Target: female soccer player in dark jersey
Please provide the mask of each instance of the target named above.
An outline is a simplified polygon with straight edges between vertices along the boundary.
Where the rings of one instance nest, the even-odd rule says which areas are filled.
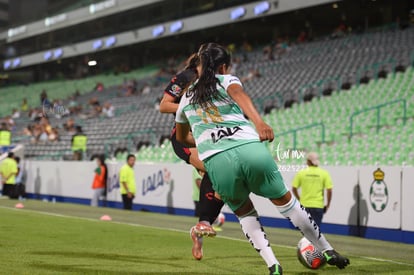
[[[196,225],[192,227],[190,232],[193,243],[192,253],[194,258],[200,261],[203,256],[202,245],[202,236],[214,236],[217,234],[211,226],[217,217],[224,203],[215,196],[215,192],[212,187],[212,183],[209,178],[206,172],[201,182],[199,203],[200,207],[200,212],[199,221]],[[185,69],[173,77],[167,87],[165,88],[163,97],[160,104],[160,113],[173,113],[175,116],[182,94],[198,77],[196,68],[199,63],[198,54],[192,54],[188,60]],[[201,171],[206,171],[203,163],[198,157],[198,153],[196,148],[186,146],[176,140],[176,129],[174,124],[170,138],[174,151],[177,156]],[[209,43],[201,46],[199,52],[203,51],[216,43]]]

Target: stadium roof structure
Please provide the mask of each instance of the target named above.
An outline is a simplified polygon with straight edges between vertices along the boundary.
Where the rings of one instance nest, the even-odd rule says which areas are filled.
[[[164,0],[142,0],[138,1],[134,0],[106,0],[95,4],[91,4],[87,7],[80,8],[72,11],[66,12],[39,20],[31,23],[18,26],[11,28],[4,32],[0,33],[0,40],[5,40],[8,42],[12,42],[55,30],[90,21],[124,11],[141,7],[158,2],[166,1]]]
[[[335,2],[335,0],[279,0],[275,1],[258,1],[193,16],[169,21],[123,32],[110,34],[104,37],[91,39],[86,41],[71,44],[44,50],[37,52],[4,60],[3,65],[3,70],[11,70],[29,66],[58,60],[81,55],[144,42],[157,39],[219,26],[287,12],[314,6]],[[116,3],[129,3],[130,7],[134,2],[145,3],[149,3],[149,0],[138,1],[130,0],[108,0],[103,2],[89,6],[88,13],[93,12],[98,16],[112,12],[119,12],[122,10]],[[57,28],[61,23],[69,24],[70,19],[58,14],[57,16],[48,19],[49,28]],[[27,26],[21,26],[16,28],[12,31],[14,39],[28,34],[30,30]],[[80,24],[77,21],[72,24]]]

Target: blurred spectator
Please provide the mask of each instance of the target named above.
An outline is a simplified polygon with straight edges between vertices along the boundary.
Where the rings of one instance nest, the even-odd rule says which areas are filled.
[[[107,179],[107,167],[105,163],[105,159],[102,155],[97,158],[96,157],[97,167],[95,170],[95,175],[92,186],[93,192],[93,196],[91,200],[91,206],[96,207],[98,206],[98,203],[100,198],[105,196],[106,185]]]
[[[346,35],[347,33],[347,29],[348,29],[343,19],[340,24],[335,29],[331,35],[331,38],[340,38]]]
[[[68,99],[70,99],[68,104],[69,112],[72,114],[78,114],[82,111],[82,107],[80,106],[76,100],[75,94]]]
[[[240,58],[234,58],[231,65],[230,70],[230,74],[235,75],[237,75],[237,68],[239,67],[240,63],[241,63]]]
[[[20,132],[22,135],[31,137],[33,135],[32,130],[33,129],[33,125],[30,124],[26,127]]]
[[[147,82],[142,89],[142,94],[149,94],[151,91],[151,87]]]
[[[33,125],[32,130],[32,138],[31,142],[33,143],[37,143],[35,142],[39,141],[41,134],[42,136],[43,130],[40,124],[37,123]]]
[[[99,82],[98,82],[95,87],[94,90],[99,91],[100,92],[104,90],[104,86],[103,83]]]
[[[20,111],[19,113],[18,109],[13,109],[12,113],[11,118],[15,119],[20,118]]]
[[[297,38],[297,42],[299,43],[303,43],[307,41],[307,36],[306,32],[302,30],[299,34]]]
[[[1,123],[0,134],[0,147],[10,146],[11,142],[12,135],[7,124],[8,123],[3,122]],[[0,150],[1,153],[3,151],[1,150]]]
[[[46,90],[43,90],[40,96],[40,106],[44,106],[44,107],[48,108],[51,104],[48,98]]]
[[[30,109],[29,113],[28,114],[29,118],[34,121],[38,121],[43,115],[43,112],[41,110],[37,109]]]
[[[14,129],[15,123],[12,117],[13,116],[8,115],[10,116],[6,116],[4,119],[4,122],[7,123],[9,129],[12,130]]]
[[[17,196],[20,200],[20,198],[24,198],[26,197],[25,186],[25,182],[26,176],[24,171],[21,166],[20,161],[20,157],[16,156],[14,158],[17,164],[17,172],[18,170],[15,180],[15,192],[16,192],[15,196]]]
[[[246,76],[241,78],[241,82],[246,82],[252,80],[256,78],[260,78],[261,76],[260,72],[258,70],[254,69],[250,69],[248,75]]]
[[[24,98],[21,105],[21,111],[24,112],[28,111],[29,109],[28,102],[27,104],[27,100],[28,99]]]
[[[62,100],[59,99],[55,99],[53,102],[53,107],[51,111],[54,115],[55,117],[59,119],[70,114],[70,113],[69,109],[65,108],[65,107],[63,104]]]
[[[82,160],[87,149],[87,137],[83,132],[81,127],[80,126],[76,126],[76,134],[72,136],[71,144],[72,144],[73,159],[76,160]]]
[[[69,118],[66,122],[66,123],[63,124],[63,128],[68,132],[70,133],[74,133],[76,132],[75,123],[74,119],[73,118]]]
[[[102,107],[100,104],[100,103],[96,97],[94,97],[89,100],[89,108],[85,114],[80,114],[80,117],[84,119],[87,119],[97,117],[102,113]]]
[[[278,38],[277,42],[275,46],[275,52],[278,58],[279,58],[283,55],[289,52],[290,51],[289,40],[286,38]],[[306,38],[306,34],[305,32],[305,36]]]
[[[268,61],[274,60],[273,51],[273,45],[271,44],[266,46],[265,46],[262,51],[263,55],[263,60],[270,60]]]
[[[236,45],[233,43],[231,43],[227,45],[227,49],[229,53],[233,54],[234,53],[236,49]]]
[[[125,78],[124,77],[123,89],[125,93],[124,95],[126,96],[130,96],[134,94],[136,92],[138,83],[137,82],[135,79],[128,80]]]
[[[51,134],[52,132],[52,127],[49,122],[48,118],[44,117],[42,117],[40,121],[40,124],[47,136]]]
[[[114,117],[115,113],[115,109],[111,103],[110,102],[106,102],[104,105],[104,107],[102,109],[102,114],[107,117],[110,118]]]
[[[54,141],[58,141],[59,139],[59,133],[57,128],[52,128],[52,129],[51,133],[48,136],[48,140],[54,142]]]
[[[253,48],[251,44],[246,40],[245,40],[242,45],[241,47],[241,51],[243,58],[243,62],[247,62],[248,61],[248,57],[247,54],[251,52],[252,52]]]
[[[16,198],[15,193],[15,178],[17,174],[18,170],[17,164],[14,158],[14,153],[10,152],[9,151],[8,156],[5,160],[4,159],[0,166],[0,173],[2,181],[2,195],[5,196],[9,196],[9,198]]]

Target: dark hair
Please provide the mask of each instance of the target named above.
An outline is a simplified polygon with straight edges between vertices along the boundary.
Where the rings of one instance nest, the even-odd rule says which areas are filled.
[[[13,152],[9,152],[8,154],[8,158],[14,158],[14,153]]]
[[[220,47],[220,45],[216,43],[212,42],[208,43],[205,43],[201,45],[200,46],[197,54],[200,56],[202,52],[210,48],[216,47]]]
[[[196,104],[200,105],[203,109],[207,109],[209,107],[214,106],[213,99],[224,99],[224,97],[219,93],[217,89],[217,85],[221,85],[219,81],[215,76],[220,66],[223,65],[229,66],[231,63],[231,57],[224,47],[221,46],[214,43],[210,43],[213,44],[211,47],[201,51],[200,54],[200,60],[202,67],[201,75],[199,77],[198,81],[192,90],[194,94],[190,102],[192,104]]]
[[[131,157],[136,158],[134,154],[128,154],[127,159],[126,157],[127,162]]]
[[[199,62],[199,57],[197,53],[193,53],[187,60],[186,62],[186,66],[185,66],[184,70],[188,70],[190,69],[195,71],[197,67],[198,66],[200,61]]]

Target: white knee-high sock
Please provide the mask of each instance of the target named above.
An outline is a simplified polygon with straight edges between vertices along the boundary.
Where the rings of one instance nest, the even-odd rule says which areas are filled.
[[[268,267],[272,266],[279,263],[274,254],[267,239],[266,235],[257,215],[256,211],[254,211],[247,216],[239,217],[239,221],[241,225],[243,231],[246,237],[252,245],[260,255],[266,263]]]
[[[298,202],[296,198],[292,196],[292,199],[286,204],[282,206],[276,206],[281,214],[291,221],[291,222],[296,228],[300,230],[303,235],[318,248],[318,250],[322,252],[333,249],[332,247],[326,239],[321,233],[319,228],[312,218],[306,211],[304,207]]]

